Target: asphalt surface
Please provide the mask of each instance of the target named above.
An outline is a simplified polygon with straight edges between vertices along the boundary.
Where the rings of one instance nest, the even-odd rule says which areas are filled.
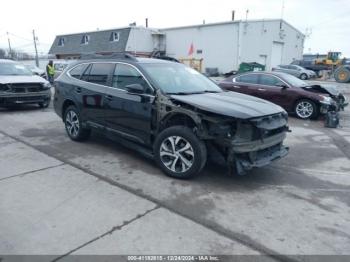
[[[200,176],[193,180],[182,181],[166,177],[152,161],[135,152],[112,141],[95,134],[86,143],[71,142],[65,132],[63,124],[51,107],[46,109],[29,106],[18,110],[0,110],[0,254],[45,254],[56,255],[59,261],[69,254],[224,254],[260,254],[277,255],[270,259],[284,261],[291,255],[350,255],[350,122],[349,109],[342,113],[341,127],[337,129],[324,129],[322,119],[318,121],[304,121],[291,117],[290,124],[292,131],[285,142],[290,148],[290,153],[287,157],[264,168],[254,170],[245,176],[229,176],[225,168],[209,162]],[[348,90],[344,84],[343,90]]]

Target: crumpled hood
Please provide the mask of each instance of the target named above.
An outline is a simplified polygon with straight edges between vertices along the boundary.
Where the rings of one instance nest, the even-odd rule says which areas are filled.
[[[36,75],[28,76],[21,75],[19,76],[16,75],[12,76],[13,75],[8,76],[4,76],[0,75],[0,84],[5,84],[24,83],[46,83],[47,81],[41,77]]]
[[[238,93],[234,92],[221,92],[219,93],[206,93],[202,94],[180,95],[171,95],[171,98],[176,100],[193,106],[199,109],[206,111],[231,117],[242,119],[246,119],[264,116],[279,113],[284,111],[281,107],[268,101],[251,96]]]
[[[334,87],[325,85],[313,85],[311,86],[305,87],[304,89],[308,91],[312,91],[322,93],[328,94],[334,96],[338,97],[340,93],[338,89]]]

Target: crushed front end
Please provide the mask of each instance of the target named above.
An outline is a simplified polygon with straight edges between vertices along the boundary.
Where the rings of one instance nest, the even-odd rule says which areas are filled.
[[[0,106],[3,106],[23,104],[41,103],[47,101],[51,100],[51,96],[50,85],[47,83],[12,83],[10,84],[0,84]]]
[[[226,135],[226,137],[218,137],[212,142],[215,147],[224,156],[231,171],[241,175],[245,174],[245,171],[249,170],[255,167],[262,167],[268,165],[273,161],[285,157],[288,153],[289,149],[283,145],[283,142],[286,137],[286,133],[290,131],[288,125],[288,115],[284,111],[273,115],[260,117],[246,120],[238,120],[229,125],[230,131]],[[220,123],[218,128],[223,129],[224,124]]]

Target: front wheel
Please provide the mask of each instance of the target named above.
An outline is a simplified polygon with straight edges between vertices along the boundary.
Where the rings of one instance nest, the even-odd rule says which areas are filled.
[[[66,131],[68,135],[72,140],[77,141],[83,141],[89,138],[91,131],[90,129],[86,129],[82,127],[80,115],[76,107],[74,106],[69,106],[66,110],[64,116],[64,120]]]
[[[306,99],[302,99],[297,102],[295,106],[295,112],[298,117],[302,119],[309,119],[311,118],[316,119],[318,116],[319,112],[318,108],[314,102],[310,100]]]
[[[203,141],[196,136],[190,128],[182,126],[173,126],[166,129],[159,134],[156,139],[154,148],[155,160],[162,170],[169,176],[182,179],[190,178],[200,173],[200,172],[206,163],[207,155],[206,147]]]

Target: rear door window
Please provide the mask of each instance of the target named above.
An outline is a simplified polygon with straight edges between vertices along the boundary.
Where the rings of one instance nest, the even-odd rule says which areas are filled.
[[[251,84],[258,84],[258,76],[260,75],[256,74],[246,74],[248,75],[243,75],[237,78],[236,77],[236,82],[246,83]]]
[[[88,79],[88,83],[89,82],[101,85],[107,85],[107,82],[112,71],[114,67],[114,64],[110,63],[93,63],[91,67]]]
[[[269,86],[279,86],[283,85],[283,82],[276,77],[275,76],[265,75],[261,75],[260,77],[259,84]]]

